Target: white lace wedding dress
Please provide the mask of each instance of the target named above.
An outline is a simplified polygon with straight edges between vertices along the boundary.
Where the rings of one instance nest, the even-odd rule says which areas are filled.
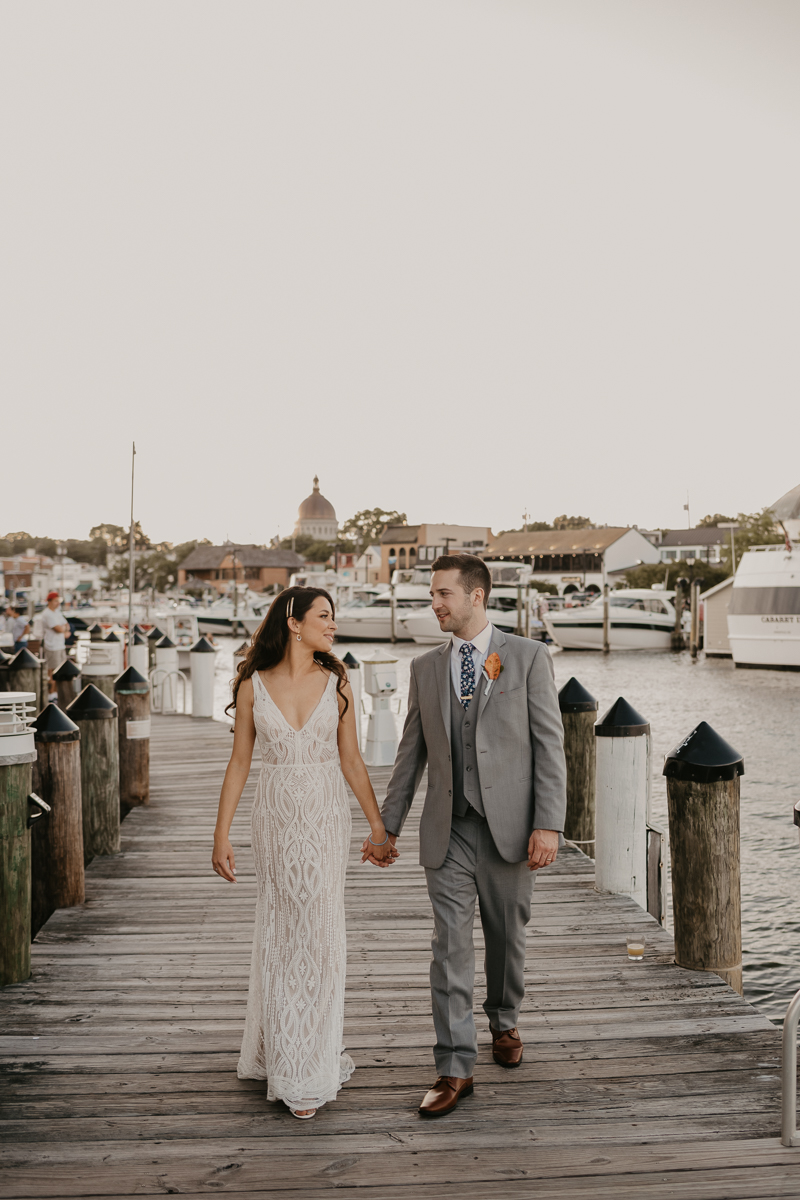
[[[253,674],[255,724],[262,763],[252,814],[252,843],[258,887],[258,898],[245,1028],[237,1074],[241,1078],[268,1079],[268,1100],[283,1100],[292,1110],[314,1108],[333,1100],[355,1066],[342,1047],[346,953],[344,887],[352,821],[336,743],[340,711],[332,672],[317,708],[300,732],[295,730],[282,715],[257,673]]]

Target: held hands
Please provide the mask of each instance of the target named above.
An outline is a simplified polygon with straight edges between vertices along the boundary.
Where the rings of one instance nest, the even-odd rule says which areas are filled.
[[[549,830],[534,830],[528,843],[528,862],[529,870],[533,871],[552,864],[556,859],[558,848],[558,832]]]
[[[382,841],[385,837],[389,838],[384,845],[377,846],[372,843],[369,836],[362,845],[362,863],[368,861],[377,867],[386,867],[392,865],[394,861],[401,854],[396,848],[396,835],[388,835],[384,832],[380,837],[373,832],[370,836],[377,842]]]
[[[233,848],[228,838],[215,837],[212,858],[212,866],[215,872],[223,878],[232,883],[237,883],[236,876],[235,858]]]

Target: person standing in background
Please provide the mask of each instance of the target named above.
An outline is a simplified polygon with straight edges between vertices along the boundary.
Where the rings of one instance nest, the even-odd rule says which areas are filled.
[[[7,626],[11,631],[14,642],[13,650],[14,654],[27,646],[29,634],[31,630],[27,615],[24,609],[18,609],[10,605],[6,608]]]
[[[44,653],[49,679],[49,694],[48,699],[53,700],[57,695],[53,677],[53,673],[66,659],[65,642],[65,635],[70,633],[70,628],[60,609],[60,599],[58,591],[51,591],[47,597],[47,607],[42,614]]]

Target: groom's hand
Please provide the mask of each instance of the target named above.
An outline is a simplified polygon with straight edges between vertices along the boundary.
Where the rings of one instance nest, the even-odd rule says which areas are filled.
[[[376,866],[384,868],[393,864],[394,860],[400,856],[400,852],[396,848],[397,835],[388,834],[391,850],[391,854],[388,859],[380,860],[375,857],[368,836],[365,840],[362,846],[362,863],[368,861]]]
[[[529,870],[534,871],[551,864],[555,861],[558,849],[558,832],[549,830],[534,830],[528,845],[528,862]]]

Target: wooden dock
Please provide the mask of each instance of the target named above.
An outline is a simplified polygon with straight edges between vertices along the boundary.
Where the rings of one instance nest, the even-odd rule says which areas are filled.
[[[689,1200],[800,1196],[800,1152],[779,1146],[779,1031],[714,975],[683,972],[671,963],[671,937],[630,901],[594,892],[592,862],[571,850],[537,880],[529,941],[528,991],[520,1026],[527,1047],[523,1067],[508,1072],[492,1064],[478,972],[475,990],[481,1045],[474,1095],[445,1119],[423,1123],[415,1109],[434,1076],[428,984],[430,913],[422,868],[417,867],[416,818],[401,840],[402,858],[389,872],[361,865],[357,851],[366,823],[356,819],[347,897],[349,964],[345,1035],[358,1069],[338,1098],[309,1123],[298,1123],[281,1104],[267,1104],[264,1085],[236,1078],[249,968],[254,888],[248,824],[255,769],[232,831],[241,883],[227,886],[210,871],[211,838],[221,778],[232,741],[226,725],[174,717],[153,719],[152,806],[132,811],[123,824],[122,855],[94,860],[87,872],[87,903],[55,914],[35,940],[32,979],[0,992],[3,1073],[1,1194],[6,1198],[234,1194],[324,1200],[350,1187],[366,1198],[585,1198],[680,1197]],[[645,964],[627,964],[624,935],[635,928],[648,936]],[[375,771],[376,790],[386,785],[387,771]]]

